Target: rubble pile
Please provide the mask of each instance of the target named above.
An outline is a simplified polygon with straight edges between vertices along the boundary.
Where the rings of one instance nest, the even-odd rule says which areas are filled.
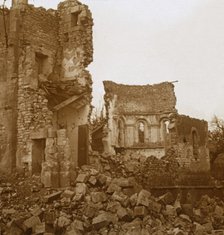
[[[96,153],[92,155],[92,163],[96,165],[98,169],[102,171],[106,174],[110,176],[112,175],[117,177],[126,176],[131,177],[132,175],[136,179],[139,184],[144,185],[144,187],[149,189],[153,186],[170,186],[177,185],[180,179],[180,173],[183,169],[179,165],[178,161],[176,160],[175,151],[171,150],[161,159],[159,159],[154,156],[147,157],[136,154],[127,155],[127,154],[121,155],[123,154],[117,155],[110,155],[104,154],[100,155]]]
[[[224,234],[224,204],[220,199],[203,196],[198,203],[193,202],[189,193],[184,202],[181,198],[181,193],[175,196],[169,191],[158,197],[153,196],[150,191],[143,188],[136,180],[133,176],[126,175],[122,175],[123,166],[121,163],[119,171],[120,176],[114,174],[114,169],[107,164],[108,158],[104,156],[105,166],[99,165],[98,168],[92,165],[84,165],[81,169],[77,169],[77,176],[70,187],[57,189],[58,188],[43,188],[40,182],[40,178],[35,176],[27,178],[15,175],[10,178],[6,176],[0,178],[0,194],[1,198],[0,207],[0,220],[1,234],[12,235],[33,234],[58,235],[80,235],[84,234],[91,235],[121,235],[125,234],[132,235],[162,235],[168,234],[175,235],[194,234],[198,235],[211,234]]]

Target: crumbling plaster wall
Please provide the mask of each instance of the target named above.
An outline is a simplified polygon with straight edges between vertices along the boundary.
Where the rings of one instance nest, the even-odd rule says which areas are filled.
[[[60,43],[63,47],[62,58],[61,80],[72,80],[76,81],[84,86],[88,84],[91,80],[90,74],[84,69],[92,62],[93,58],[92,30],[93,22],[91,13],[87,6],[79,2],[74,0],[72,1],[65,1],[60,3],[58,7],[58,11],[60,19],[60,26],[59,37]]]

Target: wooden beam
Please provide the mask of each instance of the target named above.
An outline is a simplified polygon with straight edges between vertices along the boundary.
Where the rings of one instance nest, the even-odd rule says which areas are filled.
[[[61,110],[59,109],[63,108],[76,101],[85,95],[86,94],[83,94],[79,96],[75,95],[71,97],[57,105],[53,107],[53,110],[56,111]]]

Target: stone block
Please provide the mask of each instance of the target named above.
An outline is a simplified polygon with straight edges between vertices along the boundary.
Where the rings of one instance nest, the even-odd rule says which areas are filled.
[[[53,128],[48,128],[48,138],[55,138],[57,135],[56,129],[55,131]]]
[[[137,206],[142,205],[148,207],[149,205],[149,199],[151,195],[152,194],[148,191],[143,189],[143,190],[140,191],[137,198]]]
[[[217,205],[216,204],[215,211],[214,212],[216,216],[221,217],[223,216],[224,211],[222,207]]]
[[[105,185],[107,181],[107,176],[103,174],[99,174],[97,178],[98,183],[101,185]]]
[[[142,206],[136,206],[134,209],[134,217],[141,217],[142,218],[147,215],[147,211],[146,207]]]
[[[75,13],[81,11],[81,7],[79,6],[75,6],[71,8],[71,13]]]
[[[55,200],[59,199],[62,193],[62,191],[57,191],[59,192],[55,192],[48,195],[44,196],[44,201],[48,203],[53,202]]]
[[[56,219],[56,215],[54,211],[49,212],[51,211],[46,211],[44,215],[45,221],[45,223],[50,225],[54,224],[54,223]]]
[[[66,228],[69,224],[70,226],[71,220],[64,216],[60,216],[57,221],[57,224],[59,228]]]
[[[30,210],[32,211],[30,211],[33,216],[40,216],[43,212],[43,211],[39,206],[35,206],[35,207]]]
[[[129,197],[130,197],[134,194],[136,193],[136,189],[132,187],[130,188],[123,188],[122,191],[123,193]]]
[[[41,234],[45,233],[46,229],[45,231],[45,223],[40,223],[42,224],[37,224],[34,229],[34,233],[37,234]]]
[[[71,227],[75,229],[80,231],[84,231],[84,224],[81,220],[75,219],[71,225]]]
[[[121,206],[121,204],[117,201],[110,201],[109,203],[108,201],[107,208],[106,207],[107,211],[111,212],[112,213],[116,213],[117,211]]]
[[[92,202],[96,203],[101,202],[105,202],[107,199],[107,197],[105,193],[103,192],[92,192],[91,194],[91,198]]]
[[[69,187],[70,185],[70,172],[68,171],[64,171],[66,172],[61,172],[59,173],[60,179],[59,177],[60,187]]]
[[[204,226],[198,223],[194,222],[194,234],[201,235],[207,234],[206,233],[205,228],[203,227]]]
[[[120,206],[118,210],[117,211],[117,215],[120,220],[127,221],[130,219],[129,213],[128,213],[127,209]]]
[[[176,216],[177,214],[176,215],[176,210],[174,206],[170,205],[166,205],[166,214],[170,216]]]
[[[153,211],[157,213],[160,213],[162,206],[161,204],[153,200],[149,200],[148,210],[149,209],[151,211]]]
[[[175,200],[173,194],[170,192],[165,193],[164,195],[160,196],[158,201],[164,203],[166,205],[170,204],[171,205],[174,201]]]
[[[56,188],[58,188],[60,186],[59,183],[59,172],[57,171],[53,171],[55,170],[51,171],[51,187]]]
[[[222,230],[212,230],[212,235],[224,235],[224,230],[220,229]]]
[[[97,181],[96,177],[94,176],[90,176],[89,181],[88,179],[88,184],[89,182],[92,186],[96,185]]]
[[[82,233],[76,229],[73,229],[69,231],[65,231],[67,232],[63,235],[82,235]]]
[[[75,190],[76,194],[85,195],[87,191],[87,187],[85,183],[77,183],[76,186]]]
[[[6,217],[8,215],[12,215],[16,213],[16,210],[13,208],[9,209],[2,209],[2,215]]]
[[[25,227],[29,229],[29,228],[33,228],[33,231],[37,225],[41,224],[41,222],[38,216],[33,216],[29,218],[24,221],[23,223],[25,226]]]
[[[43,128],[40,129],[35,131],[34,131],[30,133],[30,138],[33,139],[46,139],[48,135],[48,133],[47,129]]]
[[[112,184],[113,183],[123,188],[126,188],[133,187],[133,184],[129,178],[119,177],[121,178],[116,178],[112,180]]]
[[[138,194],[136,193],[134,194],[130,197],[130,203],[132,207],[136,206],[138,197]]]
[[[70,190],[66,190],[62,193],[61,197],[68,198],[72,200],[73,196],[74,198],[75,192]]]
[[[190,217],[194,216],[193,215],[193,208],[192,204],[183,204],[181,205],[182,209],[182,212]]]
[[[204,226],[205,230],[207,233],[211,233],[212,231],[213,230],[214,230],[213,226],[211,222],[210,222],[203,224],[203,228]]]
[[[111,183],[107,189],[107,193],[110,194],[112,194],[116,191],[121,191],[121,187],[116,184],[112,183]]]
[[[80,174],[78,174],[78,176],[76,180],[77,183],[86,183],[88,179],[88,174],[82,173]]]
[[[45,170],[45,167],[46,163],[44,163],[46,162],[42,163],[42,167],[41,178],[41,182],[43,183],[44,187],[51,187],[52,185],[52,180],[51,182],[52,177],[51,174],[51,170]]]
[[[23,235],[24,234],[24,230],[22,229],[13,221],[10,226],[9,231],[8,230],[7,235]],[[1,232],[1,228],[0,230]]]
[[[123,203],[128,197],[124,194],[122,193],[124,192],[119,192],[115,191],[111,197],[112,199],[121,203]]]
[[[106,213],[103,213],[99,215],[98,216],[93,218],[92,223],[93,227],[97,230],[98,230],[109,225],[110,221],[108,218]]]
[[[96,208],[96,207],[89,205],[88,204],[84,210],[84,215],[88,218],[93,218],[96,214],[98,211]]]

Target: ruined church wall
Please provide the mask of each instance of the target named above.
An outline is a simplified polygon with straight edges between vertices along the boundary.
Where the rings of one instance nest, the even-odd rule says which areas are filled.
[[[207,146],[208,125],[206,121],[193,118],[183,115],[179,115],[176,122],[177,142],[176,146],[180,165],[185,167],[191,171],[196,172],[201,172],[210,170],[210,166],[209,153]],[[193,132],[197,133],[196,134],[196,145],[194,146],[193,136]]]

